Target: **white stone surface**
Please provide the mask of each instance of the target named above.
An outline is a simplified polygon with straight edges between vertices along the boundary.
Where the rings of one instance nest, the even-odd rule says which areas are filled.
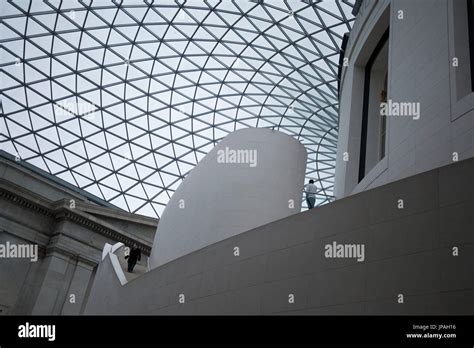
[[[465,100],[474,99],[474,92],[460,100],[456,94],[457,71],[451,66],[451,57],[462,57],[460,49],[468,47],[468,42],[459,42],[460,34],[454,32],[454,24],[462,21],[465,11],[453,11],[453,6],[458,2],[447,0],[382,0],[378,1],[365,1],[357,18],[346,53],[349,63],[342,76],[341,87],[339,134],[335,181],[335,196],[340,198],[407,177],[453,163],[453,152],[457,153],[460,161],[474,156],[474,103]],[[373,168],[359,184],[358,179],[364,72],[365,64],[376,43],[388,24],[390,25],[389,54],[388,99],[401,102],[420,102],[420,119],[414,120],[410,117],[388,117],[387,124],[386,158]],[[349,161],[344,161],[344,152],[349,153]],[[403,19],[399,18],[399,11],[403,11]]]
[[[204,247],[248,230],[293,214],[300,212],[307,154],[303,145],[293,138],[283,133],[267,129],[252,129],[241,129],[228,135],[203,158],[182,183],[172,197],[162,215],[155,238],[150,259],[150,267],[154,268]],[[232,150],[243,150],[256,151],[256,163],[219,163],[218,159],[219,151],[227,149]],[[294,202],[291,209],[290,199]]]

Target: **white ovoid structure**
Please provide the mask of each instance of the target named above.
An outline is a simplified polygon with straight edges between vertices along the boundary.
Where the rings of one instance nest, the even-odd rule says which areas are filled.
[[[300,212],[302,194],[307,156],[306,149],[299,141],[283,133],[267,129],[248,128],[236,131],[228,135],[205,156],[184,180],[173,195],[163,213],[158,226],[150,258],[150,268],[154,268],[199,249],[262,225],[288,216]]]

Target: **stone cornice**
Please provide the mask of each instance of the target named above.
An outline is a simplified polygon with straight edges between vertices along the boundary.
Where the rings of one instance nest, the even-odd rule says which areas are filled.
[[[15,192],[4,187],[0,186],[0,198],[11,202],[14,204],[36,212],[49,218],[53,218],[57,221],[62,221],[66,220],[79,225],[113,240],[129,245],[136,243],[141,250],[145,255],[149,255],[151,251],[151,245],[147,245],[144,241],[139,238],[134,238],[106,223],[101,223],[99,219],[84,212],[80,211],[76,212],[72,209],[66,208],[64,201],[60,201],[54,204],[45,200],[41,200],[36,198],[32,199],[23,196],[22,192]]]
[[[106,207],[99,206],[88,202],[80,201],[76,201],[76,207],[80,210],[85,212],[90,213],[100,218],[102,216],[119,220],[124,221],[135,223],[155,228],[160,220],[155,218],[135,214],[123,211],[114,210],[110,208]]]
[[[105,236],[118,242],[121,242],[127,245],[133,245],[135,242],[144,254],[149,255],[151,251],[151,247],[145,244],[140,240],[129,237],[120,232],[115,229],[108,227],[94,221],[86,216],[63,207],[56,210],[55,218],[59,221],[64,220],[77,224],[97,233]]]
[[[54,214],[49,208],[45,207],[41,204],[39,204],[20,195],[11,191],[9,191],[2,187],[0,187],[0,198],[10,201],[15,204],[34,211],[42,215],[53,218]]]

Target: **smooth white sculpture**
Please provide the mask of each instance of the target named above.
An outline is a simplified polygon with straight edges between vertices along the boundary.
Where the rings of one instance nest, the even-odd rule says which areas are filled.
[[[170,200],[160,219],[150,258],[150,269],[156,267],[206,246],[278,219],[300,212],[307,156],[305,147],[293,137],[280,132],[267,129],[249,128],[232,132],[220,142],[201,160],[180,185]]]

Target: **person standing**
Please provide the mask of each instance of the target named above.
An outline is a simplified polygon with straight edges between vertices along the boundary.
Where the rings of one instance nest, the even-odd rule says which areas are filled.
[[[129,255],[125,256],[125,259],[128,259],[128,272],[131,273],[132,273],[135,266],[137,262],[141,260],[141,252],[136,243],[134,243],[133,246],[130,251]]]
[[[308,209],[312,209],[314,207],[316,199],[316,194],[318,190],[317,189],[316,185],[314,185],[314,180],[310,179],[308,184],[305,187],[306,200],[308,208]]]

